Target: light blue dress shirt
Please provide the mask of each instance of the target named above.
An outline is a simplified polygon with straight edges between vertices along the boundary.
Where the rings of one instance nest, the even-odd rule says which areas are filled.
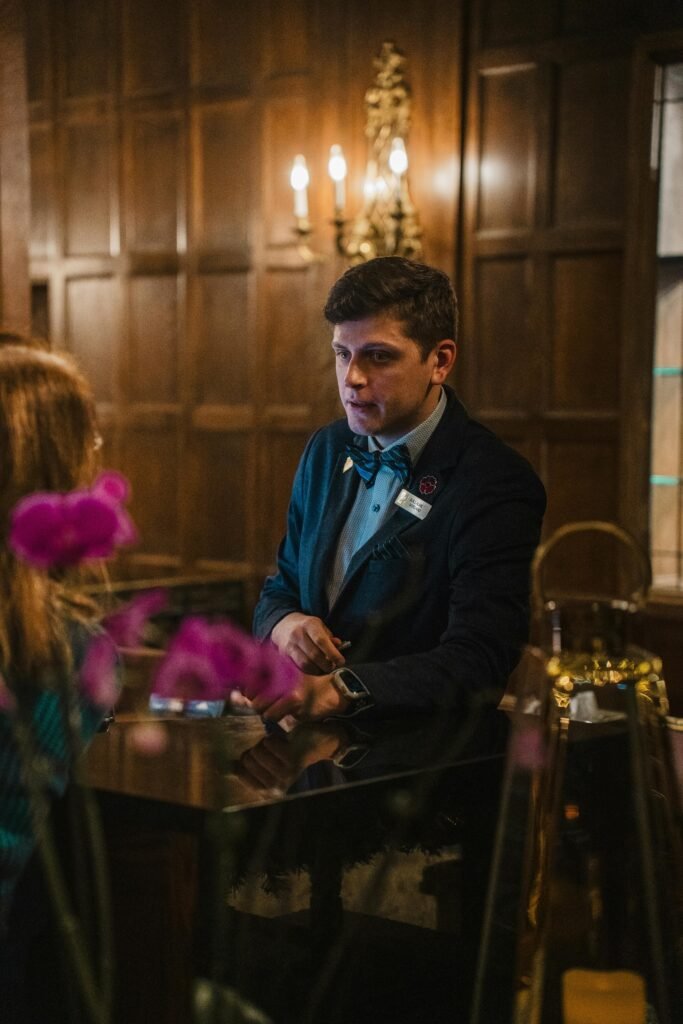
[[[380,466],[373,485],[368,487],[361,481],[355,500],[340,534],[331,573],[326,588],[328,603],[331,608],[342,587],[346,572],[353,556],[383,525],[393,511],[395,500],[401,489],[401,482],[387,466]],[[411,431],[386,447],[391,448],[402,444],[406,445],[410,454],[412,467],[414,466],[444,413],[446,406],[445,392],[442,388],[438,403],[430,416]],[[382,448],[371,435],[368,439],[368,448],[371,452]]]

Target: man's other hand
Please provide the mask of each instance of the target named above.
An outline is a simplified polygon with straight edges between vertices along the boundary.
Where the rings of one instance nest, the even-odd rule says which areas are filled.
[[[320,618],[294,611],[281,619],[272,630],[271,639],[280,652],[289,657],[302,672],[318,675],[326,673],[345,664],[345,659],[338,649],[342,641],[338,638],[332,636],[331,632]]]

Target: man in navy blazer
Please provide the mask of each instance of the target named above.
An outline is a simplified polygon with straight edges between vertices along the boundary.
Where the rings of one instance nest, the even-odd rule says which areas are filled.
[[[333,331],[339,393],[347,417],[318,430],[307,443],[294,481],[286,533],[279,550],[276,574],[267,578],[254,614],[254,633],[269,639],[303,671],[299,684],[289,696],[275,700],[256,697],[253,705],[268,719],[290,714],[302,719],[384,712],[464,708],[498,699],[527,639],[529,611],[529,565],[539,538],[545,503],[544,489],[528,462],[484,427],[472,420],[445,381],[456,359],[457,305],[451,283],[441,271],[397,257],[382,257],[350,268],[333,286],[324,311]]]

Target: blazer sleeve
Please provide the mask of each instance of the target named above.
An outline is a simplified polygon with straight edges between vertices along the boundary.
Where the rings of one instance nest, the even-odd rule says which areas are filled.
[[[261,640],[267,639],[275,626],[285,615],[302,610],[299,577],[299,561],[302,535],[304,530],[306,489],[311,452],[319,431],[310,438],[299,463],[292,488],[287,518],[287,531],[278,549],[276,573],[266,579],[254,611],[252,630],[254,635]]]
[[[383,661],[354,664],[350,666],[370,690],[377,711],[460,709],[497,702],[528,638],[529,616],[530,564],[539,539],[546,500],[543,485],[527,464],[521,472],[518,464],[513,471],[493,479],[477,481],[450,524],[447,552],[450,583],[447,625],[438,645],[428,650]]]

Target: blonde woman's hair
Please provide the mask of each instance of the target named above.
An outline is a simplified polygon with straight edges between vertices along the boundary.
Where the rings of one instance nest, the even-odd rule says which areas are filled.
[[[97,469],[97,433],[94,403],[90,387],[71,359],[27,344],[5,343],[0,343],[0,670],[24,676],[70,663],[68,633],[70,619],[86,620],[94,615],[94,607],[74,589],[67,573],[40,571],[16,558],[7,546],[11,511],[21,498],[37,491],[67,491],[90,484]]]

